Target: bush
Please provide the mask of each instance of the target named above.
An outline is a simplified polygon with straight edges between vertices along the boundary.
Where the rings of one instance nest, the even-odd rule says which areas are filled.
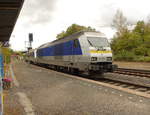
[[[136,56],[135,56],[133,52],[129,52],[125,50],[121,50],[123,51],[117,52],[119,53],[114,56],[114,60],[119,61],[134,61]]]
[[[2,51],[4,62],[4,63],[9,64],[10,63],[11,53],[12,55],[12,50],[8,48],[4,47],[3,46]]]
[[[143,57],[137,57],[135,61],[144,62],[150,62],[150,57],[146,57],[142,56]]]
[[[10,57],[11,58],[10,56],[3,56],[4,58],[4,63],[9,64],[11,61]]]
[[[147,56],[149,51],[148,52],[149,49],[142,45],[138,47],[133,49],[133,52],[136,54],[134,55]]]
[[[148,49],[147,53],[150,58],[150,49]]]

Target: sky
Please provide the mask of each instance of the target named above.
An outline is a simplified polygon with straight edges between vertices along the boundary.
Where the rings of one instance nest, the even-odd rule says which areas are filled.
[[[56,39],[56,35],[67,28],[69,26],[74,23],[85,26],[90,26],[94,28],[98,31],[104,32],[108,39],[111,39],[115,33],[115,31],[111,26],[113,18],[117,10],[120,9],[129,22],[133,23],[133,24],[140,20],[146,20],[149,15],[150,17],[150,6],[149,8],[150,1],[148,0],[25,0],[24,4],[19,17],[17,21],[16,25],[10,39],[11,48],[15,50],[25,50],[26,45],[27,47],[28,35],[29,33],[33,33],[33,48],[35,48],[39,46],[44,43],[52,41]]]

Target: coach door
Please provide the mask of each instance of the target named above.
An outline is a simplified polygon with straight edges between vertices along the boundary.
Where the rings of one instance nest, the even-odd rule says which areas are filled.
[[[72,59],[74,63],[75,61],[75,63],[79,61],[78,58],[80,54],[80,45],[78,39],[74,39],[76,40],[73,40],[73,52]]]

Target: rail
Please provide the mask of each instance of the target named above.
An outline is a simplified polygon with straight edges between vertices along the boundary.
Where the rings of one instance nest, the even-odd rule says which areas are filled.
[[[113,72],[116,73],[121,74],[130,75],[142,77],[145,77],[150,78],[150,70],[147,70],[135,69],[122,68],[118,68]]]

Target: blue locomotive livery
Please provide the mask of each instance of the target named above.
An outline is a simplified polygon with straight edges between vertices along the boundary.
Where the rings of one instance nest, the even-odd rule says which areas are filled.
[[[50,67],[55,69],[64,70],[72,72],[77,72],[89,74],[102,73],[107,72],[111,72],[115,69],[115,65],[112,64],[112,52],[108,41],[106,37],[103,33],[99,32],[93,32],[83,31],[74,34],[70,36],[59,39],[52,42],[41,45],[39,48],[31,50],[28,52],[26,60],[29,62],[37,64],[42,64]]]
[[[78,39],[76,39],[76,42],[78,42],[77,44],[79,44],[79,46],[77,47],[73,47],[74,41],[73,40],[58,44],[42,48],[37,50],[37,55],[38,57],[43,56],[60,56],[75,55],[82,55],[82,51],[80,45]]]

